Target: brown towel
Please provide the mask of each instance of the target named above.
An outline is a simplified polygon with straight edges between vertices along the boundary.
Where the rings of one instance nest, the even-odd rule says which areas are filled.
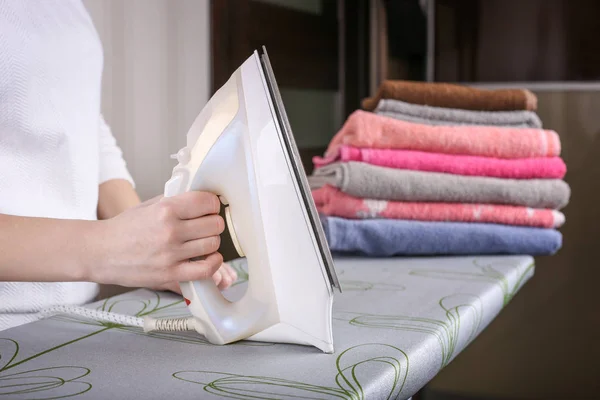
[[[376,95],[363,100],[362,105],[365,110],[374,111],[380,99],[393,99],[415,104],[458,109],[486,111],[503,111],[524,110],[535,111],[537,107],[537,97],[527,89],[505,89],[489,90],[473,88],[456,84],[406,81],[398,80],[387,80],[381,84]]]

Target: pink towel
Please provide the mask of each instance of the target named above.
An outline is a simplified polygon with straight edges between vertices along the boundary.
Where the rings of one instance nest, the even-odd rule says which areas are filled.
[[[392,168],[432,172],[438,172],[469,176],[483,176],[516,179],[562,179],[566,172],[566,165],[560,157],[542,157],[519,159],[503,159],[488,157],[442,154],[408,150],[358,148],[344,145],[340,147],[337,157],[330,158],[314,157],[313,162],[317,168],[339,161],[345,162],[352,161],[358,161],[380,166]]]
[[[539,129],[480,126],[436,126],[413,123],[395,119],[360,110],[357,110],[349,117],[344,125],[331,141],[325,154],[326,158],[337,157],[342,144],[359,147],[416,150],[437,153],[473,155],[502,158],[515,158],[548,157],[560,155],[561,146],[559,137],[554,131]]]
[[[441,221],[491,223],[546,228],[559,228],[565,221],[564,214],[556,210],[542,209],[534,209],[526,207],[484,204],[434,203],[389,201],[357,198],[346,194],[331,186],[327,185],[312,192],[318,211],[322,214],[350,219],[373,219],[377,218],[428,221]]]

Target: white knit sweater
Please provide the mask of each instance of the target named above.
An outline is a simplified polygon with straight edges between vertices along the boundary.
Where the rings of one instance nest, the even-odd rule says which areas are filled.
[[[99,184],[111,179],[122,178],[133,182],[114,138],[100,113],[101,81],[103,58],[101,44],[90,17],[80,0],[0,0],[0,213],[12,215],[92,220],[96,218]],[[93,300],[97,293],[97,285],[92,283],[38,283],[0,282],[0,330],[36,319],[35,311],[57,304],[81,304]]]

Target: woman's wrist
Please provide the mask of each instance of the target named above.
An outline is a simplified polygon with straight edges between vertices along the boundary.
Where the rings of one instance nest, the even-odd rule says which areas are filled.
[[[84,223],[80,230],[80,234],[77,246],[77,252],[78,256],[72,270],[74,275],[74,280],[99,283],[107,283],[108,278],[106,272],[109,268],[110,253],[110,247],[105,245],[109,233],[106,226],[108,221],[83,221]]]

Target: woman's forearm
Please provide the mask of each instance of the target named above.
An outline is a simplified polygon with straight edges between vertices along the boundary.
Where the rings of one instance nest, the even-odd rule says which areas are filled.
[[[102,232],[103,221],[91,221],[25,217],[0,214],[0,281],[31,281],[40,282],[73,281],[90,281],[97,273],[98,266],[108,255],[106,249],[101,249],[104,240]],[[140,203],[139,198],[130,183],[124,180],[110,180],[99,187],[98,219],[109,219]]]
[[[33,281],[40,282],[63,281],[89,281],[92,264],[92,260],[97,259],[100,255],[98,250],[94,248],[96,243],[101,242],[101,222],[95,221],[69,220],[25,217],[0,214],[0,281]]]
[[[123,179],[115,179],[102,183],[99,187],[98,210],[98,219],[109,219],[136,205],[140,204],[140,199],[130,182]]]
[[[218,270],[222,263],[222,258],[218,251],[225,221],[218,215],[220,201],[213,193],[192,191],[160,201],[160,197],[130,208],[105,221],[86,221],[23,217],[0,214],[0,281],[31,281],[44,282],[87,281],[133,287],[157,287],[174,282],[208,279]]]

